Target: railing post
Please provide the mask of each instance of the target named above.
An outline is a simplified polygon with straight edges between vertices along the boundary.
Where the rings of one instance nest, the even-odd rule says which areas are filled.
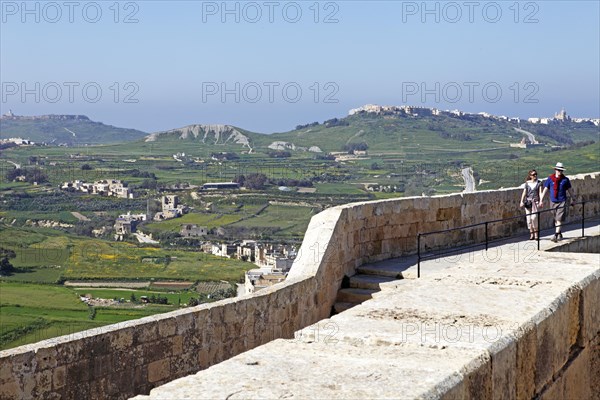
[[[421,234],[419,233],[417,237],[417,250],[418,256],[417,273],[417,277],[420,278],[420,268],[421,256],[421,252],[420,248],[421,248],[420,244],[421,240]]]
[[[581,202],[582,206],[582,215],[581,232],[581,237],[585,237],[584,231],[585,217],[585,201],[583,201]]]
[[[486,220],[485,225],[485,249],[487,252],[488,248],[488,223]]]
[[[540,228],[540,222],[541,214],[539,210],[539,208],[537,212],[536,210],[537,218],[537,249],[539,252],[540,248],[540,239],[541,235]]]

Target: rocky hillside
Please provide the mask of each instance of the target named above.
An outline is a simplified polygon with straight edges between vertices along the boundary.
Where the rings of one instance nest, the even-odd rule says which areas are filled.
[[[227,125],[209,125],[198,124],[172,130],[153,133],[146,137],[144,141],[149,142],[166,139],[195,140],[200,141],[203,143],[216,145],[223,144],[238,144],[246,147],[251,148],[251,140],[249,136],[243,133],[235,127]]]
[[[134,129],[121,128],[93,121],[83,115],[52,115],[30,116],[11,115],[3,115],[0,119],[0,137],[5,138],[18,137],[38,143],[57,145],[107,144],[139,140],[148,134]]]

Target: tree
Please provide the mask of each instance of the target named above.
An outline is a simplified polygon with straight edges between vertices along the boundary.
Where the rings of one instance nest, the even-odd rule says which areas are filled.
[[[244,175],[242,174],[235,176],[234,182],[239,184],[240,186],[244,186],[245,180],[246,179]]]
[[[247,175],[244,182],[244,186],[249,189],[260,190],[264,189],[266,181],[267,181],[267,177],[265,174],[259,173],[254,173]]]
[[[10,275],[13,271],[14,273],[15,269],[13,265],[9,261],[7,256],[4,256],[0,261],[0,274],[3,275]]]
[[[24,170],[20,168],[15,168],[11,170],[9,170],[6,174],[6,179],[10,182],[14,181],[17,177],[26,175],[25,174],[25,170]]]
[[[292,156],[291,152],[283,150],[272,150],[268,151],[268,156],[271,158],[288,158]]]
[[[342,151],[346,151],[350,154],[353,154],[355,150],[356,151],[366,151],[368,148],[368,144],[365,142],[362,142],[358,143],[349,143],[345,144],[342,148]]]
[[[25,177],[25,181],[32,183],[36,182],[39,183],[43,183],[48,181],[48,177],[44,171],[38,168],[28,169],[15,168],[7,172],[6,177],[8,181],[15,181],[18,177],[23,176]]]
[[[139,188],[146,189],[157,189],[158,185],[158,183],[156,179],[154,179],[146,178],[148,179],[144,179],[139,186]]]

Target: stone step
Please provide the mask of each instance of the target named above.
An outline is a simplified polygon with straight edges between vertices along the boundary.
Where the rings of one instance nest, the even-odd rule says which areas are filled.
[[[347,288],[345,289],[340,289],[338,292],[336,301],[338,302],[357,303],[361,303],[372,298],[372,294],[379,291],[377,290],[364,289],[352,288]]]
[[[333,307],[334,309],[334,314],[338,314],[351,308],[357,305],[358,305],[358,303],[340,302],[336,302]]]
[[[396,263],[391,262],[382,263],[370,264],[363,265],[357,268],[357,273],[367,275],[375,275],[397,279],[404,279],[402,272],[406,270],[406,266]]]
[[[397,279],[393,277],[374,275],[357,274],[349,278],[349,284],[350,288],[355,288],[376,290],[380,290],[381,288],[380,284],[390,282]]]

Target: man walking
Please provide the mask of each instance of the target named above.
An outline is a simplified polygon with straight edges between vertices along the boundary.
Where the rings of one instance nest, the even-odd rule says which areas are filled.
[[[572,204],[574,204],[574,195],[570,181],[564,174],[565,169],[562,163],[558,162],[554,168],[554,173],[547,178],[544,183],[544,189],[541,195],[540,206],[542,206],[546,192],[550,191],[550,195],[549,195],[555,223],[555,234],[551,241],[556,242],[562,239],[561,226],[565,219],[566,213],[567,192]]]

